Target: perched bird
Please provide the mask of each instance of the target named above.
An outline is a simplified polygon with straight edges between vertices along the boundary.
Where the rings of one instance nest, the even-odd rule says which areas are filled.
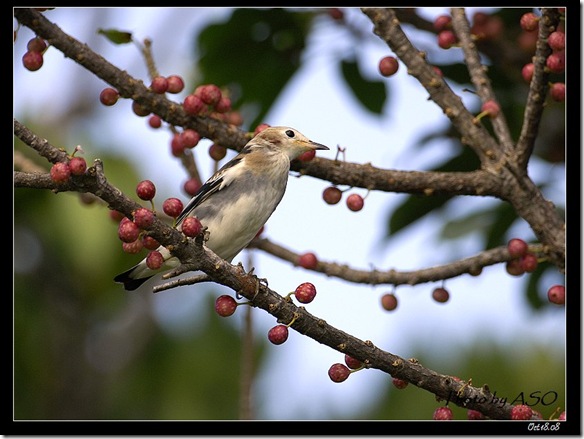
[[[280,202],[286,190],[291,161],[307,151],[320,150],[329,150],[326,146],[312,141],[293,128],[282,126],[267,127],[250,140],[236,157],[228,162],[206,181],[177,218],[176,225],[179,229],[186,216],[196,216],[207,230],[209,234],[205,245],[223,259],[229,262],[247,246],[270,217]],[[146,258],[130,269],[116,276],[113,281],[124,284],[125,290],[134,290],[157,273],[165,272],[180,265],[180,261],[162,246],[158,249],[162,254],[165,261],[160,269],[152,270],[146,266]]]

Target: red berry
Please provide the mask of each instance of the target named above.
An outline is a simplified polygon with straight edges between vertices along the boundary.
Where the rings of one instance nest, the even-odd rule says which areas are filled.
[[[180,133],[175,133],[172,138],[171,141],[171,151],[174,157],[179,157],[184,153],[185,147],[182,140]]]
[[[453,31],[447,30],[442,30],[438,35],[438,46],[444,49],[448,49],[452,47],[453,45],[457,43],[457,38]]]
[[[388,77],[394,75],[398,70],[399,64],[396,58],[391,56],[386,56],[381,59],[378,67],[380,72],[382,76]]]
[[[151,251],[150,251],[146,258],[146,264],[151,270],[155,270],[159,269],[162,265],[164,261],[164,259],[162,255],[159,251],[155,250]]]
[[[433,290],[432,294],[432,298],[436,301],[440,303],[444,303],[448,301],[449,299],[449,293],[446,289],[442,287],[438,287]]]
[[[87,169],[87,165],[85,159],[81,157],[72,157],[70,161],[69,162],[69,167],[72,175],[83,175]]]
[[[434,420],[452,420],[453,418],[453,413],[451,409],[446,406],[442,406],[437,408],[434,412],[433,417]]]
[[[195,178],[190,178],[184,183],[183,188],[186,193],[191,196],[193,196],[198,192],[202,185],[201,181],[199,179]]]
[[[153,182],[149,180],[144,180],[137,184],[136,191],[139,198],[146,201],[152,200],[154,197],[156,192],[156,188]]]
[[[66,162],[58,162],[51,166],[50,173],[51,179],[55,182],[59,183],[64,182],[69,180],[71,173],[70,165]]]
[[[192,148],[196,146],[199,142],[201,138],[200,134],[196,131],[192,129],[185,129],[180,135],[182,143],[185,149],[186,148]]]
[[[500,111],[500,107],[498,103],[493,100],[488,100],[483,103],[481,108],[482,112],[486,113],[489,117],[493,118],[499,115]]]
[[[207,108],[205,104],[200,97],[193,94],[190,94],[184,99],[183,103],[183,107],[185,111],[189,114],[194,115],[200,115],[205,112]]]
[[[469,409],[467,412],[467,419],[470,420],[483,420],[487,418],[480,412],[476,410]]]
[[[316,152],[315,150],[310,150],[301,154],[297,159],[302,162],[308,162],[314,159]]]
[[[346,380],[350,374],[350,369],[346,365],[339,363],[335,363],[329,368],[328,373],[329,377],[332,381],[337,383],[342,382]]]
[[[209,148],[209,154],[212,159],[216,161],[219,161],[223,159],[226,155],[227,150],[226,148],[215,143],[213,143]]]
[[[168,93],[177,94],[175,93],[180,93],[184,88],[184,83],[183,78],[177,75],[171,75],[167,77],[168,87]]]
[[[565,84],[561,82],[556,82],[558,83],[553,83],[550,88],[550,95],[552,99],[558,102],[563,102],[565,99],[565,93],[566,89]]]
[[[162,124],[162,120],[161,117],[155,114],[154,114],[149,117],[148,122],[149,126],[156,129],[156,128],[160,128]]]
[[[548,37],[548,45],[555,51],[560,51],[565,49],[565,33],[560,31],[556,31],[551,33]]]
[[[389,294],[384,294],[381,298],[381,303],[383,308],[388,311],[391,311],[396,309],[398,304],[397,297],[393,294],[387,293]]]
[[[224,96],[216,103],[215,107],[215,111],[219,112],[220,113],[226,113],[230,111],[231,109],[231,101],[228,97]]]
[[[352,357],[346,354],[345,353],[344,361],[345,359],[345,364],[351,369],[358,369],[363,366],[363,362]]]
[[[39,37],[35,37],[28,41],[27,46],[27,50],[31,52],[36,52],[43,53],[47,47],[47,45],[46,41]]]
[[[154,238],[148,235],[144,235],[141,240],[144,247],[145,248],[149,250],[156,250],[160,245],[158,241]]]
[[[182,232],[189,237],[195,237],[200,234],[203,227],[199,219],[196,217],[189,216],[183,220],[181,227]]]
[[[515,276],[521,276],[525,272],[522,266],[521,261],[519,258],[517,259],[513,259],[506,262],[506,270],[508,274]]]
[[[118,236],[121,241],[129,243],[136,241],[138,239],[140,231],[139,227],[133,222],[128,219],[129,218],[124,217],[120,222],[118,228]]]
[[[548,300],[552,303],[560,305],[564,305],[565,303],[565,286],[559,285],[553,285],[553,286],[549,288],[548,293],[547,291]]]
[[[358,194],[352,194],[347,197],[346,203],[348,207],[351,211],[360,211],[364,206],[364,201],[363,197]]]
[[[520,258],[521,266],[524,272],[526,272],[530,273],[536,270],[536,269],[538,265],[538,261],[537,257],[533,254],[532,253],[528,253]]]
[[[168,81],[166,77],[160,76],[158,76],[154,78],[153,77],[150,87],[153,92],[158,94],[162,94],[166,92],[168,89]]]
[[[221,295],[216,299],[215,304],[215,310],[219,316],[226,317],[233,315],[238,305],[234,298],[228,295]]]
[[[339,21],[343,20],[344,18],[344,13],[341,9],[337,8],[328,8],[327,11],[328,15],[333,19]]]
[[[130,243],[124,242],[122,244],[122,248],[125,253],[131,254],[135,254],[141,251],[143,247],[143,245],[142,240],[138,239]]]
[[[313,301],[316,295],[316,288],[311,282],[306,282],[299,285],[296,289],[294,293],[297,300],[302,303],[309,303]]]
[[[183,203],[177,198],[167,198],[163,203],[163,211],[169,216],[175,218],[179,216],[183,209]]]
[[[557,51],[559,52],[554,52],[547,57],[546,61],[546,65],[549,70],[554,73],[562,73],[565,69],[565,51]]]
[[[566,420],[566,414],[564,410],[560,415],[559,414],[558,420]]]
[[[329,186],[331,187],[327,187],[323,192],[323,196],[322,194],[324,200],[327,204],[332,205],[336,204],[341,200],[342,196],[342,191],[335,186]]]
[[[532,409],[529,406],[521,404],[523,405],[516,405],[512,407],[511,412],[511,419],[514,420],[530,420],[533,413]]]
[[[23,66],[30,71],[35,71],[39,70],[42,66],[44,61],[42,53],[35,51],[28,51],[23,55],[22,60]]]
[[[318,260],[315,254],[311,252],[308,252],[303,254],[299,256],[298,263],[298,265],[304,268],[309,269],[314,269],[316,268],[318,264]]]
[[[114,105],[118,100],[119,99],[119,95],[118,91],[112,88],[105,88],[101,91],[100,96],[100,101],[103,105],[110,106]]]
[[[134,218],[134,222],[139,228],[144,229],[148,228],[153,224],[154,220],[154,212],[148,209],[144,208],[138,208],[133,214]]]
[[[539,19],[535,14],[530,12],[531,13],[524,13],[520,19],[520,25],[522,29],[529,32],[533,31],[538,28],[538,23]]]
[[[525,65],[524,65],[522,69],[522,76],[525,81],[529,83],[532,79],[535,67],[533,63],[529,63]]]
[[[125,217],[121,212],[114,210],[110,210],[109,213],[110,218],[117,223],[118,223]]]
[[[268,330],[268,338],[270,342],[276,345],[279,345],[283,343],[287,340],[289,332],[287,325],[278,325]]]
[[[199,96],[202,101],[206,104],[211,106],[215,106],[220,100],[222,96],[220,88],[214,84],[205,84],[207,85],[202,85],[196,88],[194,94]]]
[[[399,379],[400,378],[392,378],[392,383],[395,387],[399,389],[403,389],[407,387],[408,383],[407,381]]]
[[[514,238],[509,240],[507,244],[507,249],[511,257],[516,258],[520,257],[527,254],[528,248],[528,244],[523,240],[518,238]]]
[[[262,123],[255,128],[254,132],[254,136],[256,135],[265,129],[269,127],[270,127],[270,125],[265,123]]]
[[[441,15],[437,17],[436,17],[433,23],[435,31],[440,31],[448,29],[451,27],[452,18],[448,15]]]

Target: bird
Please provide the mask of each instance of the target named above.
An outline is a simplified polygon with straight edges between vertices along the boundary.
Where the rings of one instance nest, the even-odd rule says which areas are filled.
[[[179,230],[184,219],[189,216],[196,216],[208,233],[208,238],[203,245],[229,263],[251,242],[273,213],[282,199],[286,190],[291,161],[306,152],[320,150],[330,150],[327,146],[310,140],[296,129],[285,126],[268,126],[253,137],[236,156],[226,163],[209,178],[191,199],[176,219],[175,225]],[[167,272],[180,265],[179,259],[171,254],[165,247],[161,246],[157,249],[163,254],[164,262],[160,268],[155,271],[147,267],[146,258],[131,268],[116,276],[113,281],[123,284],[126,291],[134,291],[156,274]]]

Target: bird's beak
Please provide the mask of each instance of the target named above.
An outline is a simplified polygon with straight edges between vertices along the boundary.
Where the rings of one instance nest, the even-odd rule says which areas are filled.
[[[310,141],[309,142],[309,147],[314,150],[329,150],[330,148],[322,144],[316,142]]]

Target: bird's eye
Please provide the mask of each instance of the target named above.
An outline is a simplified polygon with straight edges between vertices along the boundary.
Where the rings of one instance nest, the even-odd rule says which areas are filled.
[[[285,133],[288,137],[293,138],[295,135],[294,131],[292,130],[286,130]]]

